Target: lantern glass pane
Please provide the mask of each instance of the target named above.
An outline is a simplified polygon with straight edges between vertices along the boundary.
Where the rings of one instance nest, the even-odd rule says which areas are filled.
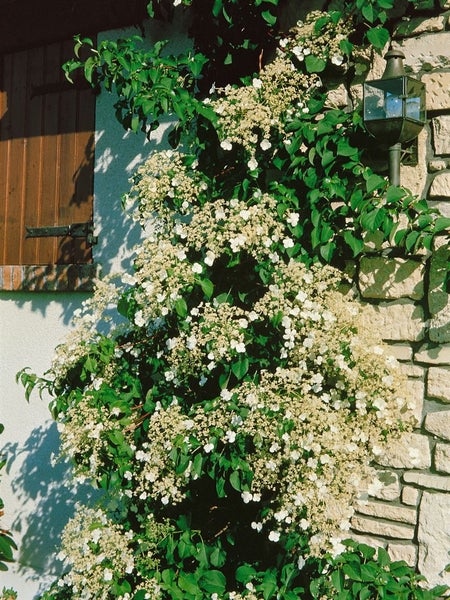
[[[371,81],[364,83],[364,120],[368,121],[402,117],[403,115],[403,77],[395,77],[397,78],[384,79]]]
[[[422,123],[424,123],[426,119],[425,108],[425,85],[421,82],[407,77],[406,104],[406,117]]]

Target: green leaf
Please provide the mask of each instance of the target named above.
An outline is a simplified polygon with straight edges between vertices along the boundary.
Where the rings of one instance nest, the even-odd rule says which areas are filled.
[[[214,594],[215,593],[220,595],[224,593],[226,585],[226,580],[225,576],[221,571],[215,570],[211,570],[204,573],[200,579],[200,583],[203,589],[210,594]]]
[[[365,19],[371,23],[373,23],[375,19],[375,12],[373,6],[369,3],[365,3],[362,7],[361,12]]]
[[[385,179],[382,177],[376,174],[371,174],[366,180],[366,189],[367,193],[371,193],[376,190],[382,188],[385,184]]]
[[[270,25],[272,26],[275,25],[276,21],[277,21],[277,17],[274,15],[268,10],[261,12],[261,15],[266,22]]]
[[[363,239],[355,237],[355,236],[351,230],[344,231],[344,239],[347,244],[351,249],[353,253],[353,257],[358,256],[362,252],[364,245]]]
[[[240,474],[239,471],[233,471],[230,476],[229,478],[231,486],[238,492],[242,491]]]
[[[326,61],[323,59],[310,54],[305,57],[305,64],[306,68],[309,73],[317,73],[321,72],[325,69],[326,65]]]
[[[238,361],[232,364],[231,369],[236,378],[240,380],[241,379],[245,376],[248,371],[249,365],[249,361],[247,357],[241,357]]]
[[[175,308],[177,315],[183,319],[187,316],[188,313],[188,309],[187,304],[184,298],[178,298],[175,302]]]
[[[434,228],[434,233],[438,233],[442,231],[446,230],[450,228],[450,218],[444,217],[438,217],[435,222],[434,225],[433,230]]]
[[[235,576],[237,581],[245,585],[255,577],[256,573],[255,569],[251,565],[245,564],[237,568]]]
[[[214,286],[212,282],[208,279],[207,280],[206,278],[199,281],[200,286],[205,296],[208,300],[210,299],[212,295],[214,290]]]
[[[366,34],[368,41],[377,49],[382,49],[386,45],[390,38],[389,31],[381,26],[377,26],[377,27],[369,29]]]
[[[211,551],[210,557],[210,561],[211,565],[217,567],[221,567],[225,564],[226,560],[226,553],[216,546],[212,552]]]

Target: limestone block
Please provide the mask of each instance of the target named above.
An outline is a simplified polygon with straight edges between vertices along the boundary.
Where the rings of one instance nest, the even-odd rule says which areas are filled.
[[[428,371],[427,380],[427,397],[434,398],[446,403],[450,403],[450,368],[434,367],[430,367]]]
[[[414,260],[398,258],[370,257],[363,257],[360,262],[359,284],[361,293],[364,298],[374,298],[391,300],[406,297],[414,299],[422,299],[424,292],[423,280],[424,278],[424,264]]]
[[[450,584],[450,573],[445,573],[445,568],[449,561],[450,535],[450,495],[447,494],[424,492],[421,501],[419,511],[419,523],[417,535],[419,546],[418,569],[428,580],[431,585]]]
[[[367,535],[363,535],[350,532],[348,537],[358,543],[367,545],[373,548],[377,548],[382,547],[383,549],[386,545],[385,541],[378,538]]]
[[[365,533],[390,538],[394,538],[408,540],[413,540],[415,527],[411,525],[378,520],[367,517],[359,516],[354,516],[351,521],[351,525],[352,529],[360,533]]]
[[[417,506],[419,503],[421,495],[419,490],[417,488],[410,486],[404,486],[402,490],[401,499],[403,503],[409,506]]]
[[[446,365],[450,365],[450,345],[446,344],[439,346],[428,344],[424,344],[415,354],[415,361],[421,363],[435,364]]]
[[[425,328],[423,307],[415,305],[413,301],[409,299],[401,299],[388,303],[380,303],[378,306],[368,305],[364,318],[375,324],[382,336],[384,340],[401,341],[419,341],[423,339]]]
[[[430,173],[438,172],[441,171],[445,170],[448,166],[448,161],[447,161],[443,159],[433,159],[429,161],[428,165],[428,169]],[[450,91],[448,93],[450,96]]]
[[[436,470],[445,473],[450,474],[450,444],[437,443],[435,448],[434,455],[434,464]]]
[[[429,136],[428,131],[425,127],[420,133],[417,139],[417,164],[414,166],[401,164],[400,171],[401,182],[402,186],[410,190],[412,194],[420,197],[424,197],[426,193],[427,169],[427,154],[428,138]]]
[[[413,351],[411,345],[401,344],[390,344],[389,347],[388,353],[395,357],[399,361],[408,361],[412,359]]]
[[[402,506],[397,506],[389,502],[363,501],[359,501],[355,504],[355,508],[358,513],[368,516],[415,525],[417,518],[417,512],[415,508],[413,508]]]
[[[390,441],[386,450],[380,457],[377,457],[377,462],[383,466],[395,468],[418,469],[428,469],[431,465],[431,454],[428,437],[417,433],[405,433],[398,438]]]
[[[374,484],[371,488],[370,495],[381,500],[386,500],[390,501],[399,499],[400,494],[400,481],[397,473],[390,471],[380,471],[376,473]]]
[[[437,34],[425,34],[418,37],[401,40],[399,44],[400,49],[405,53],[406,58],[405,65],[407,72],[417,73],[421,71],[425,71],[429,72],[441,69],[447,69],[450,65],[450,32],[445,31]]]
[[[408,377],[413,378],[417,378],[423,380],[424,374],[424,369],[421,367],[416,365],[405,363],[401,364],[400,365],[401,371]]]
[[[450,476],[435,475],[430,473],[422,473],[415,471],[408,471],[403,474],[403,479],[406,483],[415,484],[421,487],[446,492],[450,492]]]
[[[397,28],[395,32],[395,37],[407,37],[416,36],[425,33],[439,32],[445,29],[445,15],[440,15],[435,17],[429,18],[417,17],[402,21]]]
[[[450,441],[450,409],[445,411],[441,411],[428,414],[425,419],[424,426],[427,431],[432,434],[440,438]]]
[[[450,115],[442,115],[432,119],[433,135],[433,146],[436,155],[446,155],[450,154]],[[447,186],[447,195],[449,195],[450,191]],[[450,89],[448,89],[446,94],[450,95]],[[449,76],[449,84],[450,82],[450,73]]]
[[[431,184],[428,195],[430,199],[441,198],[450,198],[450,172],[439,172],[434,178]]]
[[[414,567],[416,566],[418,553],[418,548],[414,544],[400,543],[388,543],[387,550],[389,555],[392,561],[405,561],[409,566]]]
[[[406,382],[406,396],[408,400],[408,407],[412,412],[416,420],[416,424],[420,425],[422,421],[423,410],[424,396],[424,391],[425,387],[423,381],[416,379],[410,379],[408,378]]]

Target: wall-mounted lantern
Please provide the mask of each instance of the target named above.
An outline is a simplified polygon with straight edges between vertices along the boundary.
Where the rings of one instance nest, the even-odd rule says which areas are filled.
[[[416,138],[424,126],[426,118],[425,84],[405,74],[403,63],[405,56],[400,50],[390,48],[384,57],[387,62],[386,67],[381,79],[364,82],[363,116],[365,126],[368,132],[376,138],[389,146],[389,179],[391,184],[400,186],[400,170],[401,148],[402,143],[409,142]]]

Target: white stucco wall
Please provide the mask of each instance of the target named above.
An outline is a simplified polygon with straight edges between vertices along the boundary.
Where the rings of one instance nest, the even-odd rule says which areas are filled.
[[[13,587],[18,593],[19,600],[33,600],[59,570],[55,556],[59,535],[73,508],[74,496],[62,483],[66,475],[64,464],[51,467],[51,454],[57,450],[58,440],[56,428],[50,418],[46,400],[35,395],[27,405],[23,388],[15,382],[15,374],[26,365],[31,371],[41,374],[49,367],[55,346],[65,338],[70,329],[71,315],[81,304],[86,295],[82,293],[36,293],[0,292],[0,421],[6,428],[0,439],[0,452],[3,448],[9,459],[7,472],[3,471],[0,486],[0,497],[5,501],[5,513],[1,524],[11,529],[19,549],[16,555],[17,561],[6,573],[0,572],[0,592],[4,587]],[[129,188],[128,180],[136,167],[155,149],[164,145],[164,126],[147,141],[144,136],[126,133],[114,118],[113,96],[103,93],[98,96],[96,114],[96,155],[94,185],[94,219],[100,242],[94,248],[94,260],[101,265],[103,273],[114,272],[129,262],[133,247],[140,235],[139,229],[124,218],[121,207],[121,197]],[[170,26],[155,28],[150,32],[150,39],[172,39],[171,51],[176,52],[178,47],[187,41],[178,33],[186,28],[184,23],[178,22]],[[136,30],[113,32],[118,36],[136,34]],[[112,32],[107,32],[103,36],[111,39]]]

